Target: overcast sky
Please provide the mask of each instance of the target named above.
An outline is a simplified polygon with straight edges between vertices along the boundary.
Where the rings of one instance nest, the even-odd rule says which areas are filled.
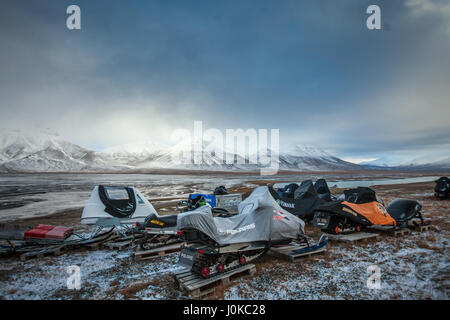
[[[100,1],[96,0],[44,1],[1,0],[0,8],[0,128],[47,128],[80,145],[98,150],[111,146],[146,139],[166,142],[175,128],[192,129],[194,120],[202,120],[206,128],[278,128],[283,146],[301,143],[317,146],[346,159],[366,159],[392,155],[416,156],[450,149],[450,1],[444,0],[355,1],[351,0],[209,1]],[[71,3],[81,6],[81,30],[71,31],[66,28],[66,9]],[[368,30],[366,9],[371,3],[381,6],[382,30]]]

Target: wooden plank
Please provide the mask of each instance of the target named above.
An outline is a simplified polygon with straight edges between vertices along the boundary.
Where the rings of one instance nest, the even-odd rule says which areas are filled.
[[[282,247],[272,247],[268,252],[270,255],[284,259],[293,262],[297,259],[301,257],[307,256],[324,252],[327,248],[323,247],[313,251],[300,253],[296,253],[293,251],[306,248],[308,246],[305,244],[298,244],[292,246],[292,245],[287,247],[287,249]]]
[[[133,239],[119,239],[119,241],[112,241],[104,243],[103,242],[104,246],[105,246],[112,250],[122,250],[129,247],[133,244]]]
[[[178,283],[180,289],[186,291],[190,299],[198,299],[214,292],[218,285],[222,284],[226,285],[230,283],[234,278],[248,275],[252,275],[256,272],[256,268],[254,264],[249,264],[207,279],[204,279],[200,276],[189,271],[183,271],[174,274],[176,282]],[[187,272],[189,275],[185,276]]]
[[[60,255],[65,248],[65,244],[61,246],[43,249],[40,249],[22,254],[20,257],[21,260],[24,261],[31,258],[41,258],[47,255]]]
[[[411,234],[411,230],[409,228],[397,229],[391,226],[372,226],[367,228],[369,228],[369,229],[381,232],[394,237],[403,236],[405,236]]]
[[[359,241],[372,238],[377,238],[379,235],[377,233],[357,232],[359,233],[341,234],[336,234],[338,235],[331,234],[327,235],[329,240],[331,241],[335,241],[350,242]]]
[[[134,258],[136,261],[143,260],[152,259],[158,257],[164,256],[175,253],[180,251],[182,246],[182,243],[177,243],[168,246],[152,249],[151,250],[135,252],[134,254]]]
[[[432,230],[431,225],[432,224],[424,224],[422,225],[408,225],[408,228],[414,231],[419,232],[424,232]]]

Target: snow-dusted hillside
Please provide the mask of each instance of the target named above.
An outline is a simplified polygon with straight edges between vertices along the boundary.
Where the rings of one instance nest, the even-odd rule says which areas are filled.
[[[95,152],[66,141],[56,134],[45,132],[25,132],[17,130],[13,131],[3,131],[0,132],[0,171],[13,172],[63,172],[91,170],[102,170],[110,165],[110,159],[98,154]]]
[[[261,168],[261,164],[249,163],[248,156],[238,155],[205,145],[203,153],[194,153],[190,142],[183,141],[171,146],[163,145],[150,141],[143,141],[125,145],[108,148],[100,152],[93,151],[79,146],[63,139],[56,134],[45,132],[34,132],[30,133],[18,131],[2,131],[0,138],[0,172],[51,172],[106,171],[156,169],[194,169],[223,171],[228,170],[257,170]],[[314,171],[347,170],[356,170],[362,167],[342,160],[312,146],[296,145],[290,150],[280,153],[277,159],[279,170]],[[223,159],[234,159],[232,164]],[[265,154],[270,155],[272,151],[268,150]]]
[[[365,162],[359,163],[368,168],[374,168],[378,167],[399,170],[446,170],[450,169],[450,152],[446,151],[443,151],[439,153],[416,155],[412,157],[396,155],[388,156],[381,157],[375,160],[369,162]]]

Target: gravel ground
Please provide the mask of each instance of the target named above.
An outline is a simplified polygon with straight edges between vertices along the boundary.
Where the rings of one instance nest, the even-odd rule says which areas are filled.
[[[293,264],[268,255],[257,261],[257,271],[255,275],[234,281],[228,287],[220,287],[211,299],[447,299],[450,287],[450,271],[449,254],[450,230],[448,219],[450,201],[439,201],[432,197],[433,183],[416,183],[402,185],[374,187],[386,204],[396,197],[415,198],[423,204],[424,217],[432,222],[432,230],[421,233],[415,232],[408,236],[398,238],[382,235],[377,239],[348,244],[330,242],[325,253],[300,259]],[[187,298],[178,290],[172,273],[179,268],[177,255],[137,262],[132,260],[130,251],[119,252],[101,249],[73,251],[56,257],[47,257],[22,262],[16,257],[0,260],[0,299],[183,299]],[[81,289],[67,290],[68,266],[79,265],[81,273]],[[57,217],[48,217],[38,220],[42,223],[76,222],[81,213],[75,209]],[[371,274],[368,269],[378,268],[380,276],[380,288],[369,288],[367,284]],[[253,181],[237,186],[232,190],[246,194],[254,185]],[[317,239],[321,232],[309,225],[305,228],[307,234]],[[37,221],[27,220],[18,223],[33,225]],[[333,189],[336,194],[342,190]]]

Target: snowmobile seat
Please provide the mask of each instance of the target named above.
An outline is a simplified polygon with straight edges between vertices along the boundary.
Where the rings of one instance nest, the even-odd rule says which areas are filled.
[[[145,223],[145,227],[158,227],[160,228],[165,227],[163,228],[175,227],[177,224],[177,215],[159,216],[153,213],[147,217]]]

